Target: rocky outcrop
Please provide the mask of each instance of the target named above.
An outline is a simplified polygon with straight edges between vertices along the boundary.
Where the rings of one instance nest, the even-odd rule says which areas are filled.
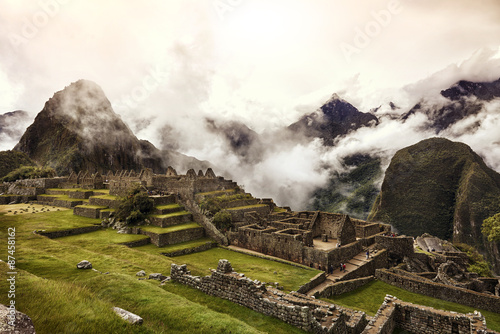
[[[498,249],[498,243],[488,242],[481,232],[483,220],[495,214],[500,206],[500,175],[485,165],[483,160],[466,145],[441,138],[432,138],[403,149],[396,153],[387,169],[380,193],[369,216],[370,221],[381,221],[391,224],[401,233],[414,236],[427,232],[442,239],[451,239],[455,242],[466,243],[475,247],[487,256],[494,266],[495,271],[500,271],[500,258],[494,256]]]
[[[135,325],[139,325],[143,323],[143,319],[139,316],[135,314],[118,307],[113,307],[113,311],[118,315],[124,320],[130,323]]]
[[[77,269],[92,269],[92,265],[89,261],[85,260],[80,261],[77,265]]]
[[[35,329],[32,321],[30,317],[25,314],[18,311],[10,308],[0,303],[0,333],[7,334],[36,334]],[[10,325],[14,322],[14,326]]]

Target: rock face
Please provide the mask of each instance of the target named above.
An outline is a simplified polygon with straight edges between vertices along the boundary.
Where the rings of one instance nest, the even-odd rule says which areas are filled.
[[[325,145],[333,145],[334,139],[339,136],[344,135],[363,126],[370,126],[378,124],[377,117],[369,113],[365,113],[361,112],[349,103],[342,99],[336,94],[333,95],[320,109],[313,113],[304,116],[298,121],[290,125],[288,129],[296,133],[302,133],[309,137],[315,137],[322,138]]]
[[[451,239],[455,242],[461,242],[476,246],[494,265],[494,269],[497,273],[500,268],[500,260],[496,255],[499,247],[498,243],[490,243],[481,234],[481,226],[484,219],[498,212],[500,205],[500,175],[485,165],[482,159],[466,145],[440,138],[431,138],[396,152],[386,172],[380,193],[369,216],[369,220],[390,223],[401,233],[414,236],[427,232],[442,239]]]
[[[15,326],[10,326],[9,323],[12,319],[8,316],[11,315],[9,308],[7,306],[0,304],[0,333],[7,334],[36,334],[35,329],[32,321],[30,317],[25,314],[15,310],[15,318],[14,322]]]
[[[139,170],[144,167],[151,168],[156,171],[164,171],[160,152],[148,142],[138,140],[127,126],[113,110],[109,101],[100,87],[91,81],[81,80],[68,86],[63,90],[56,93],[46,103],[43,109],[37,116],[34,122],[26,131],[14,149],[21,151],[40,164],[47,164],[56,169],[57,173],[68,173],[72,171],[89,170],[96,170],[102,173],[108,170],[115,170],[128,169]]]
[[[139,316],[130,312],[125,310],[118,307],[113,307],[113,311],[117,314],[123,319],[128,322],[132,324],[136,324],[139,325],[143,323],[143,319]]]
[[[83,260],[77,264],[77,268],[80,269],[92,269],[92,265],[89,261],[85,260]]]

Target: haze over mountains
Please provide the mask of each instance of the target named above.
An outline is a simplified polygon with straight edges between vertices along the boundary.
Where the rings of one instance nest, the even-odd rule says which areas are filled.
[[[87,167],[99,170],[110,167],[135,168],[142,164],[160,171],[170,164],[182,170],[190,168],[189,164],[198,162],[189,159],[180,162],[180,152],[203,153],[207,146],[211,148],[210,163],[221,175],[238,180],[249,191],[261,197],[272,197],[281,205],[289,205],[297,210],[306,208],[325,209],[349,213],[356,217],[365,219],[383,180],[383,172],[397,150],[436,135],[467,143],[485,160],[486,164],[496,170],[500,170],[500,141],[498,137],[500,80],[489,82],[460,81],[446,89],[437,91],[434,95],[423,98],[407,110],[391,102],[364,113],[335,93],[318,110],[311,110],[287,127],[257,133],[241,122],[203,118],[193,122],[193,131],[187,134],[182,124],[178,129],[175,124],[161,128],[160,151],[146,141],[140,141],[114,112],[104,93],[95,83],[80,81],[55,94],[16,147],[42,163],[47,162],[47,156],[54,155],[57,147],[52,147],[53,135],[50,130],[58,132],[62,125],[74,135],[59,132],[58,136],[66,138],[55,142],[72,152],[54,165],[55,167],[67,165],[74,169]],[[89,158],[78,157],[79,152],[89,152]],[[89,142],[98,145],[89,148]],[[194,149],[185,150],[190,144]],[[90,87],[82,90],[82,84]],[[133,129],[138,124],[130,124]]]

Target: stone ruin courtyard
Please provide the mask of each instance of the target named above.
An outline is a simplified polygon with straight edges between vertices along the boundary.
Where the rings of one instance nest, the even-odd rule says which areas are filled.
[[[353,219],[347,215],[313,211],[294,212],[289,208],[276,206],[272,199],[259,199],[244,193],[236,183],[217,176],[210,168],[206,172],[190,170],[184,175],[180,175],[170,166],[165,175],[157,175],[146,169],[139,173],[125,171],[103,175],[86,173],[72,174],[66,178],[24,180],[2,185],[0,203],[7,215],[68,210],[73,210],[74,215],[100,220],[102,224],[59,231],[36,231],[41,235],[54,239],[71,235],[83,234],[111,227],[123,234],[136,235],[136,239],[125,244],[130,247],[149,245],[162,247],[200,240],[197,246],[163,254],[171,257],[204,251],[218,245],[235,251],[320,270],[321,272],[297,290],[287,294],[277,289],[246,277],[244,273],[235,273],[228,261],[221,260],[217,269],[205,277],[192,276],[187,266],[171,265],[170,278],[212,295],[232,301],[261,313],[275,317],[306,331],[318,333],[392,333],[396,327],[412,333],[496,333],[488,329],[481,313],[459,314],[406,303],[388,295],[375,317],[321,300],[355,290],[375,279],[407,290],[453,302],[500,313],[499,280],[495,278],[483,278],[467,271],[467,256],[448,243],[428,235],[416,238],[394,235],[389,225]],[[134,184],[143,187],[154,201],[155,207],[146,224],[131,227],[116,221],[112,215],[120,203],[119,196],[123,196]],[[209,199],[216,199],[222,208],[231,214],[232,228],[219,230],[213,223],[211,215],[202,206]]]

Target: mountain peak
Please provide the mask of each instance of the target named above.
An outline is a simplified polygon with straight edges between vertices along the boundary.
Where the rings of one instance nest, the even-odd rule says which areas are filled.
[[[467,97],[474,96],[482,100],[489,101],[495,98],[500,97],[500,79],[492,82],[474,82],[463,80],[461,80],[448,89],[441,91],[441,95],[453,101],[459,100],[463,97]]]

